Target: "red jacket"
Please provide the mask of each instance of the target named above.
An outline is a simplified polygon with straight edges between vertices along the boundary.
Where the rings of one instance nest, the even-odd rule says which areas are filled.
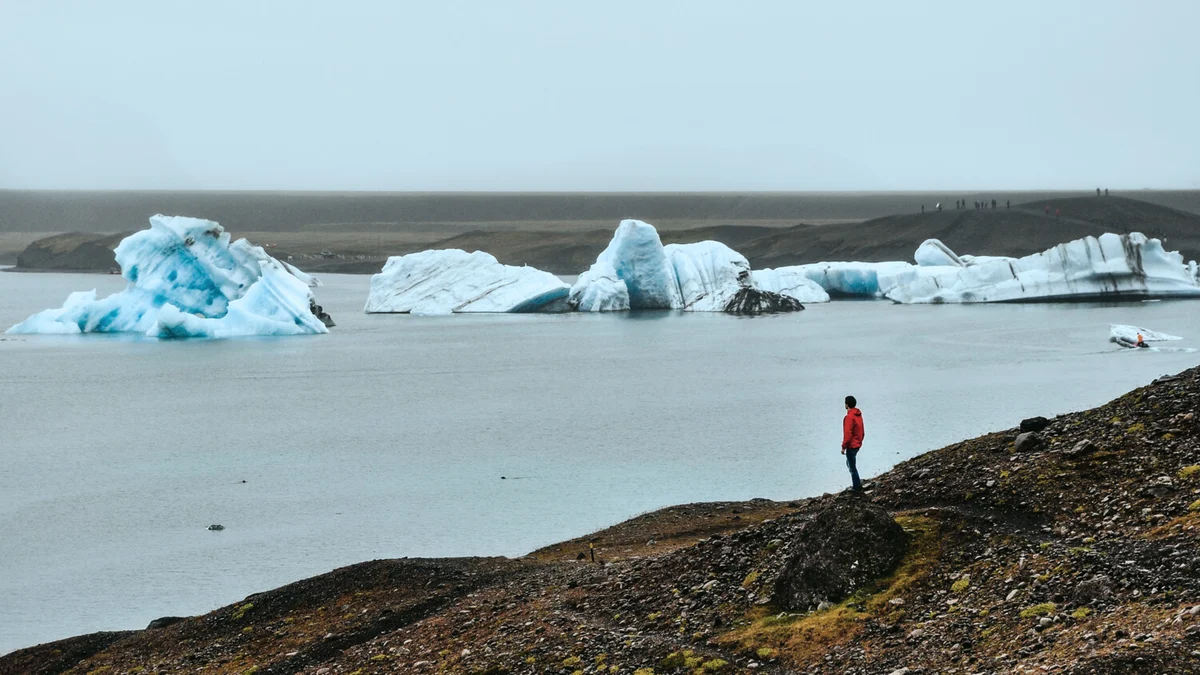
[[[843,438],[842,449],[860,449],[865,435],[865,430],[861,411],[857,408],[852,408],[848,410],[843,422],[844,433]]]

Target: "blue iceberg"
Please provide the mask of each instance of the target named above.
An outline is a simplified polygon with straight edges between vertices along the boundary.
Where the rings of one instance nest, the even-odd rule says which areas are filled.
[[[125,290],[97,300],[95,291],[72,293],[61,308],[45,310],[8,329],[8,333],[41,334],[140,333],[159,338],[321,334],[329,332],[325,322],[314,313],[315,303],[309,289],[310,280],[293,274],[287,266],[244,239],[231,242],[229,234],[215,222],[194,218],[157,215],[150,218],[151,227],[125,238],[115,250],[115,258],[129,284]]]

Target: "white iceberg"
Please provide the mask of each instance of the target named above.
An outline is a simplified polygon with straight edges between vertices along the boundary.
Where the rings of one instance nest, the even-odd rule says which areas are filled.
[[[581,312],[621,311],[630,309],[630,299],[627,285],[618,275],[612,265],[606,262],[596,262],[591,268],[580,275],[569,291],[568,302],[569,306]]]
[[[158,337],[223,337],[253,335],[291,335],[328,333],[326,325],[310,309],[315,306],[309,287],[283,264],[242,238],[231,243],[229,234],[215,222],[193,218],[156,215],[150,218],[150,228],[126,237],[115,249],[115,258],[129,284],[125,290],[98,300],[95,291],[72,293],[61,308],[41,311],[6,331],[12,333],[74,334],[92,332],[136,332]]]
[[[323,285],[319,278],[313,276],[301,270],[288,262],[280,261],[287,271],[311,288],[321,287]]]
[[[673,266],[655,228],[650,224],[636,220],[622,220],[611,241],[589,270],[580,275],[570,292],[573,306],[582,311],[598,311],[586,307],[597,307],[602,310],[633,309],[678,309],[683,306],[683,300]],[[590,300],[585,304],[575,304],[577,300]],[[588,288],[598,282],[599,288]]]
[[[716,312],[724,311],[730,300],[744,286],[750,286],[750,265],[745,257],[722,243],[714,241],[703,241],[689,244],[673,244],[663,247],[678,287],[679,308],[687,311]]]
[[[914,255],[915,260],[919,266],[927,267],[948,266],[961,267],[965,266],[964,261],[939,239],[927,239],[919,245]]]
[[[783,268],[755,270],[751,272],[753,286],[758,289],[792,297],[803,303],[825,303],[830,301],[830,295],[819,284],[806,276],[803,271],[795,267],[781,267]]]
[[[366,313],[404,313],[434,315],[471,312],[492,312],[496,313],[554,311],[564,304],[570,287],[554,275],[534,268],[503,265],[489,254],[479,251],[471,253],[457,249],[423,251],[407,255],[390,257],[381,272],[372,276],[370,292],[365,307]]]
[[[903,304],[932,303],[967,303],[1068,300],[1098,300],[1120,298],[1200,297],[1200,285],[1178,252],[1165,252],[1160,241],[1137,233],[1122,235],[1108,233],[1097,237],[1088,237],[1059,245],[1044,252],[1013,260],[992,260],[961,267],[928,268],[939,272],[904,281],[885,293],[888,298]]]
[[[628,309],[664,309],[711,312],[724,312],[735,296],[744,288],[775,292],[794,297],[802,302],[826,302],[829,298],[818,286],[799,275],[772,270],[752,272],[746,257],[717,241],[664,245],[653,225],[637,220],[625,220],[620,223],[610,243],[591,267],[579,277],[569,293],[569,305],[579,311],[616,311]]]
[[[785,267],[774,270],[776,274],[802,275],[815,283],[829,295],[842,296],[880,297],[918,269],[909,263],[900,261],[889,262],[822,262]]]
[[[1166,334],[1131,325],[1111,324],[1109,341],[1127,346],[1134,346],[1137,342],[1137,337],[1140,333],[1144,342],[1171,341],[1182,340],[1182,337]]]

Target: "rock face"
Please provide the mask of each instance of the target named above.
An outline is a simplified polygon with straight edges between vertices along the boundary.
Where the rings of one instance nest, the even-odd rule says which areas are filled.
[[[904,555],[907,544],[907,534],[883,508],[848,495],[834,501],[821,510],[797,532],[791,548],[796,553],[786,564],[775,585],[774,600],[784,609],[806,611],[825,601],[836,602],[861,587],[887,575]]]
[[[786,295],[747,287],[743,287],[729,300],[724,309],[726,313],[738,315],[755,315],[801,311],[804,307],[799,300]]]

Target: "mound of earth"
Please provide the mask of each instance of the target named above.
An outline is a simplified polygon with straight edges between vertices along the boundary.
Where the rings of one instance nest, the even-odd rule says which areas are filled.
[[[0,656],[0,673],[306,673],[317,675],[388,673],[601,673],[612,674],[815,673],[1185,673],[1200,669],[1200,383],[1200,367],[1161,380],[1093,410],[1045,419],[1034,443],[1017,443],[1018,427],[972,439],[912,459],[868,483],[866,495],[827,495],[786,504],[764,501],[674,506],[518,559],[382,560],[356,565],[256,595],[215,611],[155,629],[75,638]]]
[[[127,232],[118,234],[97,234],[73,232],[39,239],[31,243],[18,255],[16,268],[23,270],[48,271],[94,271],[107,272],[118,269],[113,252],[119,242],[131,233]]]

